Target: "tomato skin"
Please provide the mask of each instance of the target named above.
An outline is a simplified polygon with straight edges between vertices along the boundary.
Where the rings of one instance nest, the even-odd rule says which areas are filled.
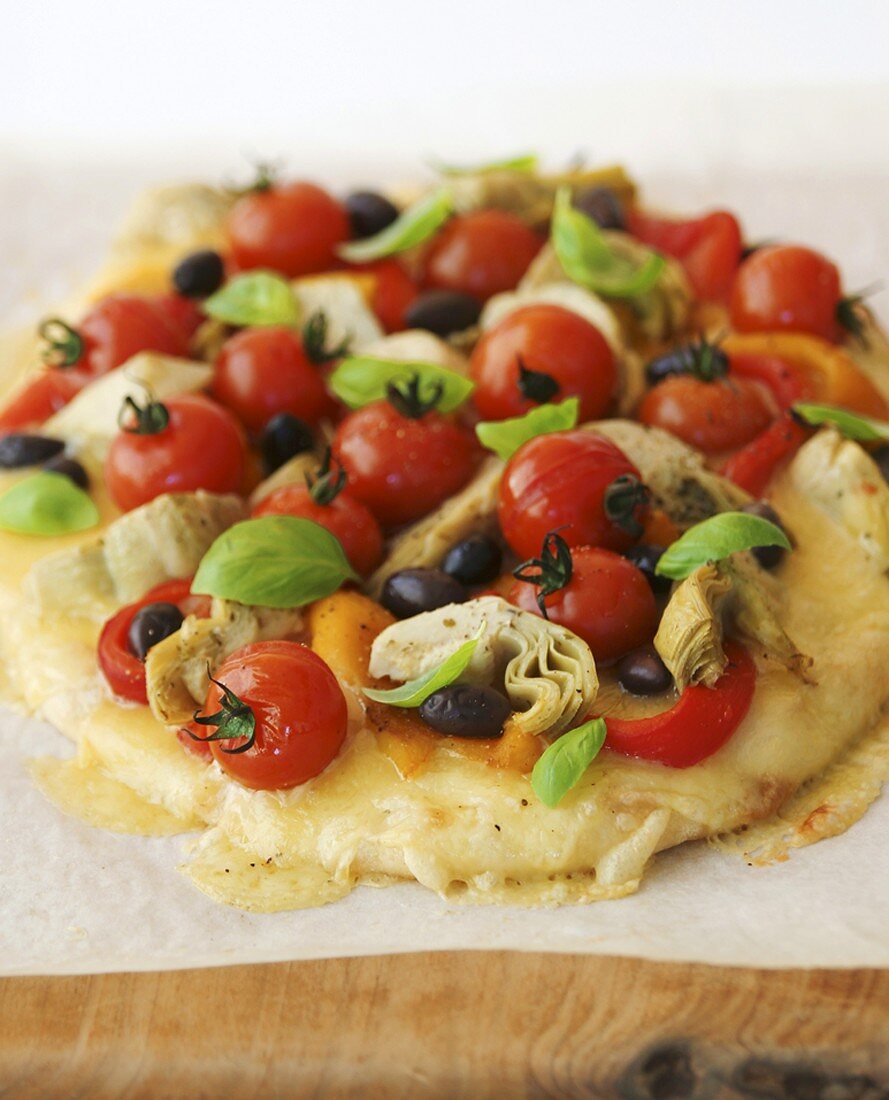
[[[187,357],[189,349],[189,338],[178,321],[174,320],[169,310],[158,304],[158,299],[130,294],[115,294],[104,298],[88,312],[76,328],[84,343],[84,354],[76,366],[94,375],[101,375],[121,365],[137,353],[148,350],[179,357]]]
[[[286,485],[272,493],[253,509],[252,516],[257,517],[271,515],[289,515],[308,519],[318,523],[337,537],[352,567],[363,576],[368,576],[383,559],[383,539],[379,524],[369,509],[346,490],[341,492],[327,505],[314,502],[307,486],[303,484]]]
[[[346,470],[350,495],[364,503],[383,526],[391,528],[420,518],[463,487],[471,476],[481,454],[475,436],[450,418],[434,411],[415,419],[404,418],[387,400],[369,404],[346,417],[338,427],[332,445],[333,458]]]
[[[540,304],[516,309],[481,337],[471,356],[471,375],[476,384],[473,400],[482,418],[488,420],[520,416],[539,403],[524,396],[519,387],[520,361],[527,369],[547,374],[559,384],[559,392],[549,400],[557,402],[576,395],[580,401],[579,421],[601,418],[611,409],[617,391],[618,373],[611,347],[597,328],[577,314],[560,306]]]
[[[549,619],[566,627],[587,642],[597,662],[611,662],[651,640],[657,628],[658,610],[651,587],[643,573],[627,559],[610,551],[595,547],[578,547],[572,550],[573,574],[567,586],[547,597],[544,601]],[[519,580],[510,590],[508,600],[524,610],[540,614],[536,586]]]
[[[35,374],[11,399],[0,413],[0,432],[11,431],[42,423],[64,406],[87,384],[92,380],[91,376],[77,368],[50,368]]]
[[[400,262],[394,259],[385,259],[372,263],[352,266],[349,269],[374,275],[375,283],[372,299],[372,308],[387,333],[405,330],[405,312],[419,294],[419,288]]]
[[[350,238],[348,216],[342,205],[323,189],[311,183],[297,181],[241,196],[229,213],[226,225],[233,260],[238,271],[261,267],[270,268],[291,278],[331,268],[337,263],[335,248]]]
[[[721,471],[725,477],[756,497],[763,496],[770,480],[784,464],[791,459],[813,432],[799,423],[786,411],[782,416],[745,446],[729,457]]]
[[[724,452],[744,445],[765,429],[772,420],[772,413],[766,400],[756,383],[742,377],[706,382],[688,375],[676,375],[658,384],[645,395],[637,413],[638,419],[644,424],[668,431],[685,442],[709,454]]]
[[[255,743],[247,751],[237,754],[224,751],[244,744],[243,740],[209,742],[213,757],[227,774],[244,786],[264,790],[289,789],[319,775],[338,753],[347,733],[347,704],[341,688],[327,664],[306,646],[296,642],[274,641],[250,644],[235,652],[219,666],[214,677],[253,709],[256,725]],[[208,716],[221,710],[222,688],[211,682],[202,713]],[[215,732],[214,727],[203,727],[203,736]]]
[[[247,328],[233,336],[222,346],[216,361],[216,370],[211,392],[218,401],[232,411],[251,432],[259,433],[272,416],[282,412],[291,413],[314,427],[324,416],[333,417],[337,405],[327,390],[320,372],[307,358],[300,335],[287,327]]]
[[[698,298],[715,301],[724,300],[729,293],[741,258],[742,246],[742,233],[736,218],[728,211],[716,211],[696,219],[680,220],[658,217],[637,209],[631,209],[628,216],[628,225],[631,233],[645,243],[672,256],[680,261]]]
[[[514,215],[497,209],[485,209],[452,218],[437,235],[425,256],[424,279],[426,286],[469,293],[483,301],[500,292],[513,289],[518,283],[542,246],[542,238]]]
[[[198,300],[172,292],[157,297],[155,301],[158,309],[174,324],[180,329],[189,342],[197,330],[207,319]]]
[[[839,333],[835,310],[841,298],[841,283],[837,267],[820,253],[805,247],[792,245],[777,245],[756,250],[740,267],[733,286],[729,306],[732,325],[738,332],[785,331],[806,333],[835,341]]]
[[[501,530],[508,544],[521,559],[537,556],[546,533],[556,530],[569,546],[596,546],[617,551],[625,550],[635,541],[634,537],[606,516],[603,503],[606,489],[618,476],[629,475],[639,479],[639,471],[609,439],[591,432],[575,430],[536,437],[523,445],[508,462],[500,484],[498,513]],[[638,506],[633,515],[643,524],[649,512],[648,506]]]
[[[225,408],[202,396],[179,396],[165,402],[170,417],[168,427],[155,435],[142,435],[121,431],[113,441],[105,462],[105,477],[112,500],[125,512],[152,500],[163,493],[193,491],[199,489],[220,493],[237,492],[241,484],[245,462],[245,441],[239,425]]]
[[[814,395],[814,388],[811,381],[797,365],[778,356],[753,354],[733,354],[730,358],[730,376],[759,382],[769,390],[778,408],[783,411],[796,402],[811,399]]]

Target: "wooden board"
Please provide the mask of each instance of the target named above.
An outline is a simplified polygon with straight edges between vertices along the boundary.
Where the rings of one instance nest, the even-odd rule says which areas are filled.
[[[0,983],[0,1097],[110,1097],[426,1097],[471,1098],[610,1097],[650,1100],[715,1097],[805,1100],[887,1100],[889,1096],[889,971],[754,971],[575,956],[453,952],[176,972],[45,979],[8,979]]]

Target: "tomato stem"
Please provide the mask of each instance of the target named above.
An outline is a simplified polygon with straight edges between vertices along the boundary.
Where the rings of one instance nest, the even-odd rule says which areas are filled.
[[[538,589],[536,601],[543,617],[548,620],[548,612],[544,602],[546,598],[570,584],[573,573],[573,562],[569,546],[556,531],[549,531],[544,538],[540,557],[530,559],[520,564],[513,572],[513,576],[518,580],[535,585]]]
[[[604,489],[603,506],[606,517],[614,524],[635,539],[640,537],[645,529],[636,514],[637,509],[648,505],[651,495],[650,490],[638,478],[631,474],[621,474]]]
[[[334,463],[329,445],[325,450],[322,461],[314,475],[307,472],[305,476],[306,486],[313,501],[318,505],[325,506],[331,504],[345,487],[347,482],[347,473],[340,463]]]
[[[339,344],[328,350],[326,346],[328,337],[328,317],[321,309],[312,313],[302,330],[302,341],[307,358],[315,365],[322,365],[348,355],[351,338],[347,334]]]
[[[210,681],[222,690],[223,694],[220,704],[221,709],[212,715],[201,716],[199,709],[194,712],[193,721],[200,726],[216,726],[216,732],[202,737],[189,730],[184,731],[195,741],[204,742],[241,739],[246,738],[246,743],[236,748],[222,748],[223,752],[232,755],[244,753],[254,745],[256,736],[256,721],[252,708],[241,699],[223,683],[213,678],[208,664],[208,676]]]
[[[538,404],[544,404],[551,401],[560,391],[560,386],[554,377],[544,372],[533,370],[527,367],[521,355],[517,355],[519,374],[517,384],[522,396]]]
[[[131,434],[146,435],[153,435],[162,432],[169,425],[169,412],[166,406],[162,403],[149,398],[144,405],[140,406],[134,398],[128,394],[125,398],[118,417],[118,422],[120,429]]]
[[[47,343],[41,353],[42,360],[49,366],[59,368],[68,368],[78,363],[83,356],[84,344],[82,337],[75,329],[59,318],[49,318],[41,323],[38,330],[39,336]]]
[[[420,392],[421,378],[418,372],[402,383],[392,381],[386,387],[386,398],[399,414],[408,419],[417,420],[436,408],[444,393],[444,384],[439,381],[428,383],[428,397],[423,397]]]

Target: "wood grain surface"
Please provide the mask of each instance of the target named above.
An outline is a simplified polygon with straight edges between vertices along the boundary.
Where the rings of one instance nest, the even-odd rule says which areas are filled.
[[[454,952],[160,973],[11,979],[0,982],[0,1097],[16,1097],[436,1097],[461,1098],[620,1097],[639,1100],[724,1097],[805,1100],[887,1100],[889,1096],[889,971],[754,971],[575,956]]]

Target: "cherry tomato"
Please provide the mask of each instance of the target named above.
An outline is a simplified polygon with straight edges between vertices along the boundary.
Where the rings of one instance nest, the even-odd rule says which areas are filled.
[[[404,317],[406,311],[419,293],[419,288],[400,262],[393,259],[385,259],[373,263],[354,266],[350,269],[374,275],[375,283],[372,299],[372,309],[388,333],[400,331],[406,327]]]
[[[474,435],[450,418],[432,410],[414,420],[401,414],[387,401],[377,401],[351,413],[338,427],[333,443],[333,455],[347,473],[350,494],[365,504],[384,527],[393,527],[413,521],[429,512],[464,486],[471,476],[479,458],[479,450]]]
[[[327,390],[321,374],[306,356],[300,336],[290,329],[284,327],[247,328],[224,342],[216,361],[216,371],[212,387],[213,396],[222,404],[231,409],[250,431],[258,433],[273,415],[284,412],[290,413],[312,425],[325,416],[333,416],[337,405]]]
[[[841,298],[840,276],[836,266],[818,252],[801,246],[777,245],[756,250],[741,266],[733,285],[730,302],[730,316],[733,327],[740,332],[783,330],[813,334],[829,340],[837,339],[838,331],[836,311]]]
[[[539,436],[525,443],[509,460],[501,480],[498,512],[501,529],[508,544],[521,558],[531,558],[537,553],[547,533],[556,529],[569,546],[595,545],[618,551],[626,549],[634,542],[649,513],[648,505],[641,496],[619,520],[608,517],[605,508],[606,493],[617,478],[627,477],[640,481],[639,471],[611,440],[583,429]]]
[[[603,417],[611,408],[617,388],[618,374],[612,350],[598,329],[576,313],[555,305],[539,304],[516,309],[481,337],[471,356],[471,374],[476,384],[474,400],[481,417],[488,420],[519,416],[543,401],[558,401],[575,396],[580,400],[580,421]],[[533,400],[535,378],[526,371],[544,373],[557,384],[558,389],[549,397],[544,390]]]
[[[658,217],[633,208],[628,215],[629,231],[640,240],[680,260],[697,297],[707,300],[722,300],[728,295],[740,260],[742,248],[742,236],[739,224],[733,215],[725,211],[717,211],[696,219],[678,220]]]
[[[626,558],[605,549],[585,546],[572,549],[573,572],[569,584],[543,600],[549,619],[566,627],[587,642],[596,661],[613,661],[651,640],[658,625],[658,611],[651,587],[643,573]],[[540,613],[537,601],[537,585],[518,580],[509,592],[509,601],[527,611]]]
[[[255,722],[255,740],[247,751],[231,752],[249,743],[243,738],[210,741],[211,753],[222,769],[239,783],[253,789],[275,790],[294,787],[318,775],[336,757],[347,733],[347,704],[341,688],[327,664],[309,648],[296,642],[274,641],[249,644],[225,659],[213,677],[253,711]],[[222,709],[223,688],[211,682],[202,715],[216,714]],[[213,727],[202,726],[203,736],[217,732]]]
[[[185,615],[193,614],[205,618],[210,612],[210,598],[203,596],[191,596],[191,578],[160,583],[139,600],[122,608],[106,622],[100,635],[98,646],[98,663],[109,686],[115,695],[126,700],[147,705],[145,666],[130,650],[127,639],[130,627],[137,613],[144,607],[157,602],[175,603]]]
[[[169,309],[159,304],[158,299],[130,294],[117,294],[105,298],[92,308],[76,328],[84,343],[84,354],[77,367],[95,375],[103,374],[121,365],[138,352],[150,350],[173,356],[188,357],[189,339],[179,320],[175,319]]]
[[[275,491],[257,505],[252,514],[256,517],[271,515],[290,515],[312,520],[327,529],[339,540],[352,567],[363,576],[369,575],[382,559],[383,539],[378,522],[367,507],[347,491],[341,491],[328,504],[317,503],[310,490],[304,483],[285,486]]]
[[[722,469],[722,475],[756,497],[762,497],[771,479],[796,453],[802,445],[811,435],[813,431],[797,422],[789,412],[786,412],[766,429],[728,459]]]
[[[155,301],[158,309],[174,323],[185,335],[186,339],[190,341],[199,327],[207,320],[198,300],[175,293],[168,293],[157,297]]]
[[[82,388],[92,380],[90,375],[76,368],[52,368],[40,372],[31,377],[11,399],[0,413],[0,431],[12,431],[26,427],[41,424],[70,401]]]
[[[686,375],[675,375],[657,385],[646,394],[636,414],[642,423],[664,429],[691,445],[709,454],[723,452],[742,446],[768,427],[773,418],[768,402],[757,384],[744,378],[727,378],[709,382]]]
[[[245,442],[239,425],[228,411],[204,396],[179,396],[165,402],[169,415],[169,425],[155,434],[139,434],[121,431],[113,441],[105,463],[105,477],[111,497],[120,509],[128,511],[152,500],[163,493],[193,491],[199,489],[220,493],[236,492],[240,488],[245,462]]]
[[[779,409],[783,410],[788,408],[797,401],[810,400],[815,396],[815,390],[811,380],[804,370],[792,362],[776,355],[756,354],[732,354],[730,358],[730,373],[733,378],[743,378],[759,382],[769,390]]]
[[[453,217],[437,235],[425,257],[425,281],[428,286],[468,293],[484,301],[498,292],[514,289],[543,244],[541,237],[511,213],[495,209],[488,209]]]
[[[324,270],[336,264],[336,247],[347,240],[350,234],[348,218],[343,206],[324,190],[309,182],[291,182],[241,196],[228,215],[227,231],[233,258],[239,270],[263,267],[294,277]]]

